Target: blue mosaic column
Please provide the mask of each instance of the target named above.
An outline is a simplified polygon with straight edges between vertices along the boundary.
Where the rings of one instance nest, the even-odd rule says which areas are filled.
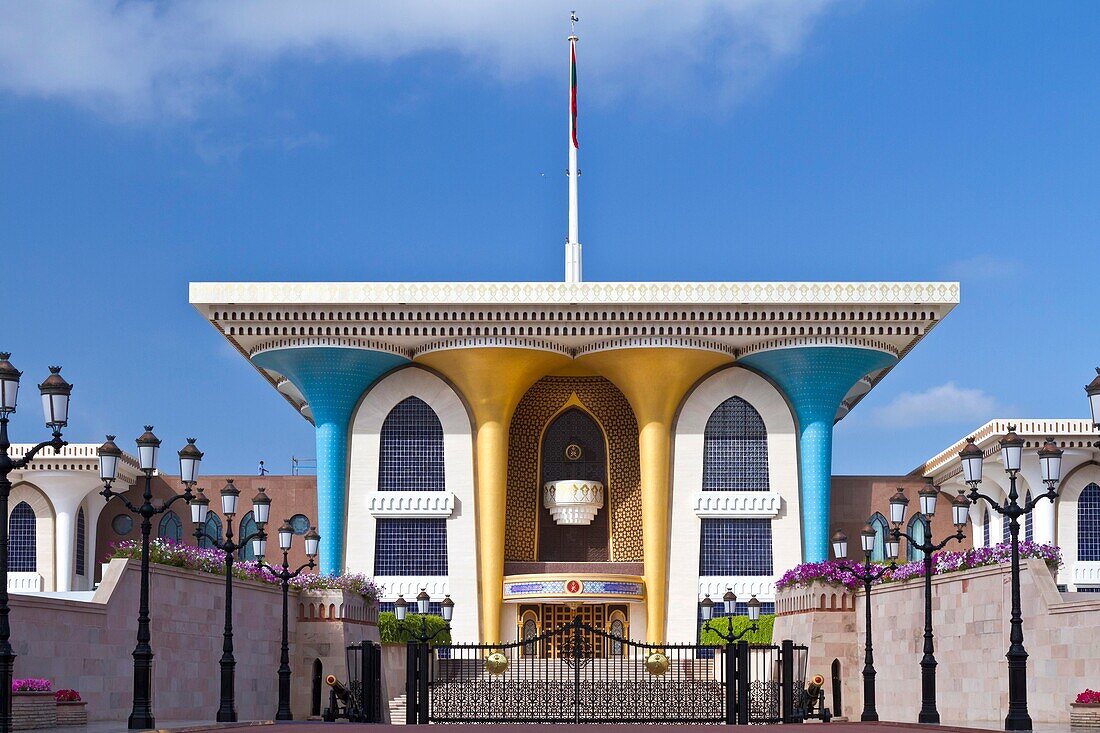
[[[318,530],[321,535],[320,570],[322,574],[337,574],[343,571],[347,492],[347,458],[350,418],[361,396],[379,377],[397,366],[409,362],[403,357],[380,351],[333,347],[304,347],[265,351],[253,357],[252,361],[258,366],[278,372],[293,383],[309,403],[316,431]]]
[[[855,383],[868,374],[886,367],[895,361],[895,357],[883,351],[856,347],[806,346],[771,350],[744,356],[739,362],[768,376],[784,391],[797,416],[800,433],[801,501],[805,562],[821,562],[829,559],[831,467],[833,424],[841,401]]]

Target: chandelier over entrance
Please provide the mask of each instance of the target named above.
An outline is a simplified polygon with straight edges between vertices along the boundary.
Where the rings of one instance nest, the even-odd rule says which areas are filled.
[[[604,487],[601,482],[568,479],[548,482],[544,485],[543,498],[544,505],[548,510],[557,525],[590,525],[604,504]]]

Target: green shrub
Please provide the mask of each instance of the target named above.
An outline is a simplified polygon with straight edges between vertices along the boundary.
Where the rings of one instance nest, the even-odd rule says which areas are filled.
[[[405,643],[418,637],[422,629],[421,615],[409,613],[404,621],[399,624],[394,613],[390,612],[380,612],[378,624],[381,642],[385,644]],[[438,615],[428,615],[424,617],[427,623],[427,631],[429,636],[444,628],[447,623]],[[450,635],[448,631],[442,631],[430,642],[432,646],[451,644]]]
[[[758,630],[745,635],[742,640],[755,644],[771,644],[773,631],[774,615],[761,614],[758,623]],[[723,645],[727,643],[713,630],[705,630],[705,621],[701,626],[701,643],[707,645]],[[733,621],[733,634],[739,634],[752,624],[746,616],[734,616]],[[727,618],[716,618],[710,622],[712,627],[725,633],[729,630]]]

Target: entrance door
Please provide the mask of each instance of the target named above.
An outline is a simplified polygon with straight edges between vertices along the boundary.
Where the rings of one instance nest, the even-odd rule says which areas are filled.
[[[521,605],[519,613],[520,620],[519,640],[533,639],[541,633],[549,632],[570,624],[576,616],[580,617],[581,623],[595,631],[584,630],[584,640],[591,646],[593,658],[601,658],[623,655],[622,639],[626,637],[627,630],[626,626],[627,610],[623,605],[591,604],[578,605],[575,609],[563,604]],[[537,642],[529,642],[523,645],[522,654],[526,657],[560,658],[571,639],[570,635],[552,635]],[[615,638],[609,638],[598,631],[613,634]]]

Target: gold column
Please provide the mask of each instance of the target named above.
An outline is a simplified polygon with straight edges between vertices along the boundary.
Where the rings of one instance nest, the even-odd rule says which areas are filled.
[[[642,487],[643,553],[647,616],[647,640],[652,643],[666,639],[666,629],[669,547],[671,449],[672,425],[678,407],[688,389],[703,375],[721,365],[733,361],[732,357],[718,352],[673,348],[624,348],[582,356],[578,360],[614,382],[632,406],[639,426],[640,472]]]
[[[470,407],[474,421],[476,492],[476,519],[481,643],[499,643],[504,567],[504,543],[506,512],[508,441],[509,424],[514,410],[530,386],[544,374],[569,362],[568,357],[551,352],[517,348],[480,347],[433,352],[416,359],[443,374],[458,388]]]

